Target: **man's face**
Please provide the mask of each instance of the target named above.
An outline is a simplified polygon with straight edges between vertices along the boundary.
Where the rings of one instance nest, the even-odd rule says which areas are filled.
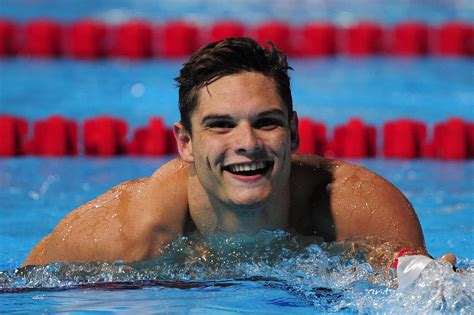
[[[279,97],[273,80],[261,74],[252,72],[245,72],[227,76],[219,79],[198,91],[198,105],[191,118],[192,136],[187,145],[187,156],[183,159],[193,162],[200,182],[211,198],[233,208],[251,208],[263,206],[273,196],[281,194],[289,182],[291,154],[296,148],[296,116],[289,125],[289,113]]]

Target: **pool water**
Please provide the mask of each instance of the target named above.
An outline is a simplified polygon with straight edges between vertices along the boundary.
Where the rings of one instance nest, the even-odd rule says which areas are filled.
[[[467,120],[474,120],[474,62],[467,58],[425,58],[421,59],[383,58],[355,59],[340,57],[327,59],[290,59],[290,64],[294,69],[291,73],[292,90],[295,107],[301,117],[310,117],[331,127],[344,123],[351,117],[361,117],[368,123],[381,127],[382,123],[390,119],[405,117],[421,120],[430,125],[454,116],[462,117]],[[0,111],[34,120],[42,119],[54,114],[58,114],[81,121],[87,118],[105,114],[125,119],[132,128],[147,124],[150,116],[162,116],[168,126],[179,119],[177,92],[173,78],[177,76],[183,60],[166,61],[160,60],[136,62],[113,60],[86,62],[67,60],[33,60],[19,58],[10,60],[0,60],[0,71],[7,80],[2,80],[0,86]]]
[[[34,245],[52,230],[59,220],[73,209],[123,181],[152,174],[157,167],[174,157],[150,158],[121,157],[106,159],[82,157],[48,158],[27,157],[0,159],[0,312],[13,313],[121,313],[288,313],[303,314],[323,312],[357,313],[474,313],[474,285],[474,161],[445,162],[434,160],[405,161],[377,159],[352,161],[366,166],[390,180],[409,198],[417,212],[425,235],[428,251],[436,258],[448,251],[458,255],[458,266],[464,273],[455,273],[441,261],[430,264],[417,282],[406,290],[393,289],[394,275],[372,269],[366,262],[362,251],[350,251],[341,244],[310,243],[281,231],[265,231],[251,238],[241,235],[218,235],[205,239],[193,235],[177,240],[166,254],[158,259],[140,263],[53,264],[42,267],[18,269]],[[418,119],[432,125],[453,116],[474,121],[474,64],[471,59],[455,58],[382,58],[354,59],[338,57],[318,60],[289,60],[294,69],[291,75],[295,107],[300,115],[324,122],[331,128],[355,116],[380,128],[385,120],[403,117]],[[79,121],[105,113],[126,119],[131,128],[146,124],[150,116],[162,116],[169,125],[178,119],[177,94],[172,78],[177,76],[182,60],[169,61],[161,60],[130,62],[115,60],[84,62],[68,60],[34,60],[19,58],[0,61],[0,114],[14,114],[34,121],[57,113]],[[308,20],[325,19],[343,25],[365,18],[388,24],[413,19],[436,24],[452,19],[474,21],[474,8],[471,1],[381,1],[314,0],[297,2],[291,1],[145,1],[119,0],[113,8],[108,1],[70,2],[66,5],[60,0],[26,1],[3,0],[0,6],[0,15],[22,21],[44,15],[67,21],[90,15],[113,23],[134,16],[162,20],[183,17],[205,24],[223,17],[238,18],[249,24],[276,17],[297,24]],[[195,248],[205,248],[206,256]]]
[[[473,237],[473,212],[474,204],[472,178],[474,163],[464,162],[363,160],[357,161],[386,177],[401,189],[413,203],[422,224],[429,252],[437,258],[447,251],[455,252],[465,273],[455,273],[440,262],[433,263],[412,287],[405,290],[392,289],[395,277],[370,268],[361,253],[346,253],[333,250],[339,245],[316,242],[308,247],[286,232],[263,232],[253,237],[229,235],[220,235],[204,240],[191,236],[177,240],[167,254],[155,260],[136,264],[111,263],[50,265],[16,272],[33,245],[53,229],[57,222],[72,209],[122,181],[150,174],[169,158],[158,159],[122,158],[110,159],[76,158],[42,159],[28,157],[0,160],[0,201],[1,206],[0,237],[0,293],[2,309],[8,312],[27,310],[33,312],[103,311],[184,312],[281,312],[302,313],[325,312],[378,312],[391,313],[428,311],[472,312],[474,274]],[[207,257],[194,249],[196,243],[206,248]]]

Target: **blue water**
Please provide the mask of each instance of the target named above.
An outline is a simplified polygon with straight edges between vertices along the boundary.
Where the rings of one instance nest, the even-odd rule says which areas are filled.
[[[387,24],[395,23],[412,19],[434,24],[454,19],[469,21],[474,21],[474,6],[471,0],[401,0],[397,1],[385,0],[303,0],[299,1],[285,0],[243,0],[225,1],[203,0],[115,0],[111,3],[107,0],[86,1],[76,0],[65,1],[59,0],[2,0],[0,7],[0,16],[10,17],[16,20],[24,20],[46,16],[65,21],[69,21],[86,16],[90,16],[112,22],[119,22],[132,17],[143,18],[160,22],[166,20],[183,18],[203,24],[224,18],[237,19],[248,23],[252,23],[270,19],[278,19],[292,22],[298,24],[306,21],[321,20],[328,20],[342,25],[346,25],[362,19],[368,19]]]
[[[73,209],[123,181],[148,175],[170,158],[50,158],[21,157],[0,160],[0,290],[31,290],[27,292],[0,294],[0,313],[87,313],[282,313],[309,314],[321,312],[370,313],[474,313],[474,162],[402,161],[377,159],[354,161],[368,167],[393,182],[411,201],[420,219],[429,252],[436,258],[449,250],[458,256],[458,265],[465,273],[455,273],[440,261],[430,265],[415,284],[406,291],[393,289],[394,276],[372,269],[358,253],[344,254],[340,244],[301,245],[293,236],[280,232],[263,232],[251,239],[244,236],[218,235],[213,238],[196,240],[193,236],[177,240],[168,254],[161,258],[140,264],[107,263],[101,264],[53,264],[45,267],[16,271],[34,245],[54,228],[58,221]],[[389,118],[412,117],[431,124],[454,116],[474,121],[474,63],[471,59],[447,58],[399,59],[394,58],[354,59],[339,57],[325,60],[291,60],[294,103],[299,114],[324,122],[331,127],[356,115],[378,127]],[[20,58],[0,61],[0,114],[14,114],[32,121],[58,113],[78,121],[104,113],[125,118],[132,128],[147,123],[150,116],[163,116],[168,126],[178,119],[177,94],[173,81],[183,60],[134,62],[117,61],[83,62],[68,60],[31,60]],[[0,16],[22,21],[41,16],[67,21],[90,15],[111,22],[119,22],[132,17],[143,17],[157,22],[182,17],[205,24],[224,17],[236,18],[250,24],[277,17],[295,24],[311,20],[328,20],[343,25],[365,18],[389,24],[413,18],[434,24],[453,19],[474,21],[473,1],[377,1],[373,0],[237,1],[135,1],[129,0],[111,1],[0,0]],[[199,241],[213,256],[213,263],[196,254],[192,245]]]
[[[0,160],[0,232],[0,278],[0,289],[37,288],[32,292],[0,294],[0,308],[8,312],[27,310],[31,312],[103,311],[178,312],[277,312],[306,313],[333,311],[338,312],[399,312],[472,311],[474,268],[473,228],[474,190],[472,183],[474,162],[463,162],[363,160],[359,162],[384,176],[400,188],[411,201],[418,214],[424,231],[428,249],[437,258],[448,250],[458,255],[459,267],[468,270],[462,274],[455,274],[447,267],[439,263],[430,267],[414,286],[404,292],[389,287],[394,275],[384,276],[359,259],[347,259],[326,250],[335,244],[305,247],[297,244],[291,236],[276,232],[249,237],[218,236],[205,242],[213,255],[211,260],[196,256],[187,244],[189,239],[178,240],[175,250],[161,258],[141,265],[125,266],[119,262],[112,264],[66,265],[55,264],[37,269],[23,275],[15,274],[14,269],[21,265],[32,246],[53,229],[59,220],[71,210],[122,181],[150,174],[169,158],[155,159],[123,158],[109,159],[75,158],[41,159],[28,157]],[[95,288],[92,283],[117,283]]]
[[[469,120],[474,120],[474,63],[472,59],[444,58],[410,59],[382,58],[358,59],[336,58],[320,60],[289,60],[294,69],[291,73],[294,104],[300,116],[311,117],[332,126],[345,122],[350,117],[357,116],[372,124],[379,126],[386,120],[407,117],[418,119],[431,125],[453,116],[463,117]],[[163,116],[168,126],[179,119],[177,108],[177,90],[172,79],[178,75],[181,62],[148,61],[132,63],[123,61],[82,62],[67,60],[54,61],[48,60],[13,59],[0,61],[0,70],[3,78],[0,85],[0,112],[18,115],[33,120],[47,117],[53,114],[60,114],[79,120],[102,114],[109,114],[126,119],[132,127],[147,124],[149,116]]]

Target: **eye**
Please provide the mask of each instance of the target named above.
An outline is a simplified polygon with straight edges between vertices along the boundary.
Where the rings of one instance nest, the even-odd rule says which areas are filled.
[[[261,129],[270,130],[282,125],[282,122],[278,119],[268,117],[264,117],[257,120],[255,124],[255,127]]]
[[[229,129],[234,127],[235,126],[234,122],[226,120],[214,120],[216,121],[212,121],[207,124],[206,127],[210,129]]]

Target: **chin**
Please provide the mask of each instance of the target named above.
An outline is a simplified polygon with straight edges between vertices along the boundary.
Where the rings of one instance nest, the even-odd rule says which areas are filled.
[[[253,192],[250,194],[246,194],[242,196],[240,196],[233,202],[235,206],[239,208],[252,210],[256,210],[264,208],[267,204],[269,199],[269,194],[264,192],[259,192],[257,193]]]

